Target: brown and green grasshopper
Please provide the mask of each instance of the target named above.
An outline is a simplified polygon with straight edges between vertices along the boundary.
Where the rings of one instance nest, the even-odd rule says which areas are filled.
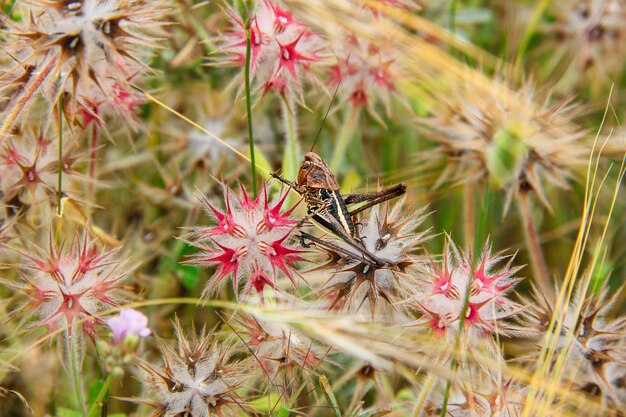
[[[340,187],[333,173],[320,156],[313,152],[309,152],[305,156],[299,169],[295,183],[287,180],[276,174],[271,174],[275,178],[291,187],[301,195],[307,204],[308,216],[302,220],[301,225],[310,218],[343,240],[360,254],[363,261],[377,267],[383,266],[387,263],[366,249],[355,225],[355,216],[366,209],[406,193],[406,184],[400,184],[378,192],[362,194],[350,194],[343,196],[340,191]],[[355,254],[338,246],[301,231],[302,241],[307,240],[334,250],[348,257],[354,258]],[[347,206],[364,203],[351,210]]]

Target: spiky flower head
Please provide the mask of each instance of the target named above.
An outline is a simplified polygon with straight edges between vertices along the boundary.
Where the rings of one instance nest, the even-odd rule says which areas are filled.
[[[419,233],[414,231],[425,219],[423,210],[415,212],[406,207],[404,199],[393,206],[387,204],[376,206],[371,210],[369,218],[361,220],[360,239],[364,250],[375,256],[377,261],[369,258],[341,239],[327,239],[328,246],[317,244],[313,247],[322,250],[328,257],[322,264],[311,271],[327,271],[331,276],[321,289],[322,293],[334,299],[330,305],[334,308],[344,308],[351,312],[355,313],[363,308],[369,308],[371,318],[375,317],[378,301],[382,299],[391,305],[404,296],[413,284],[410,272],[418,263],[414,253],[418,245],[426,240],[426,232]]]
[[[49,90],[61,79],[62,90],[69,90],[73,100],[85,97],[90,98],[94,90],[103,91],[103,97],[116,97],[115,86],[121,84],[126,86],[128,79],[147,68],[140,58],[156,44],[155,35],[163,24],[162,17],[165,12],[162,1],[122,0],[33,0],[20,9],[22,19],[18,22],[9,21],[10,32],[15,39],[8,50],[16,63],[1,79],[6,88],[19,87],[26,92],[43,88],[50,98],[59,93]],[[24,93],[19,93],[8,106],[18,105],[24,98]]]
[[[461,372],[456,376],[446,403],[446,416],[455,417],[521,417],[527,395],[527,390],[522,384],[491,371],[474,370],[474,372]],[[423,415],[429,417],[441,416],[444,395],[439,390],[433,390],[427,403]],[[438,387],[445,387],[445,382]]]
[[[37,320],[32,327],[45,326],[51,331],[66,328],[71,331],[73,325],[81,322],[80,326],[85,333],[91,336],[95,335],[95,324],[103,321],[96,316],[101,312],[118,306],[124,298],[121,281],[127,277],[129,271],[122,262],[115,258],[115,250],[103,251],[90,241],[86,233],[81,239],[76,238],[68,249],[64,244],[56,245],[51,235],[47,252],[40,248],[28,248],[29,253],[19,251],[26,262],[19,266],[23,271],[20,281],[13,283],[4,283],[25,294],[29,302],[23,306],[20,313],[26,319],[34,315]]]
[[[44,200],[53,201],[57,199],[58,193],[58,176],[60,167],[64,180],[64,194],[72,194],[78,180],[82,179],[82,174],[77,169],[81,163],[83,154],[78,150],[78,144],[74,141],[65,141],[61,159],[59,163],[59,142],[56,137],[47,137],[42,132],[36,133],[19,134],[20,137],[11,138],[0,145],[0,185],[3,191],[3,200],[9,204],[18,202],[30,204]]]
[[[366,109],[371,116],[382,124],[384,123],[377,111],[377,103],[381,101],[387,115],[391,114],[391,97],[398,94],[397,85],[403,75],[392,53],[392,48],[388,45],[389,40],[384,38],[378,39],[376,43],[353,34],[347,34],[343,46],[336,52],[337,62],[329,68],[329,80],[331,87],[338,88],[338,96],[342,98],[343,103],[349,103],[355,110]]]
[[[321,364],[322,355],[319,351],[319,346],[310,339],[294,330],[255,316],[241,318],[238,322],[242,329],[240,333],[249,349],[254,352],[254,356],[263,369],[264,374],[271,383],[279,372],[284,372],[290,374],[299,369],[310,371],[318,368]]]
[[[448,238],[441,261],[430,260],[430,264],[425,267],[423,284],[408,303],[420,316],[415,325],[429,330],[436,336],[445,338],[451,342],[456,339],[461,321],[463,321],[461,342],[468,347],[485,340],[490,341],[494,335],[510,335],[517,329],[506,321],[520,312],[521,306],[508,298],[508,293],[521,280],[514,275],[522,268],[512,266],[513,256],[507,256],[501,253],[493,253],[490,245],[486,243],[476,265],[472,264],[471,254],[461,252],[452,241]],[[500,268],[496,266],[506,260]]]
[[[592,88],[599,85],[607,86],[619,78],[623,71],[623,63],[626,56],[626,28],[626,6],[622,0],[567,0],[552,3],[550,12],[554,16],[554,20],[544,24],[540,31],[548,34],[551,38],[546,42],[550,47],[544,49],[552,55],[552,60],[556,57],[565,60],[569,68],[562,78],[559,84],[563,86],[567,82],[571,86],[588,85]]]
[[[241,189],[242,197],[238,197],[228,188],[224,187],[225,211],[220,211],[203,196],[200,196],[205,210],[217,223],[210,227],[196,227],[189,237],[193,245],[200,249],[199,253],[193,256],[189,263],[205,267],[213,266],[217,268],[214,275],[207,283],[203,296],[208,297],[214,294],[226,277],[232,277],[233,287],[237,295],[240,279],[244,283],[241,293],[247,293],[254,289],[261,295],[266,285],[278,290],[277,281],[282,276],[286,277],[295,285],[294,274],[294,263],[305,260],[299,255],[303,251],[294,247],[290,242],[290,234],[298,221],[290,217],[295,207],[283,212],[287,192],[269,202],[266,184],[262,190],[255,199],[251,200],[242,185]]]
[[[488,183],[506,194],[505,210],[515,194],[532,190],[546,207],[550,206],[544,187],[548,183],[567,188],[569,180],[576,177],[576,172],[587,162],[588,148],[582,141],[585,133],[571,121],[572,109],[562,103],[552,108],[544,107],[533,100],[533,93],[529,86],[515,94],[503,87],[494,86],[494,91],[488,94],[480,93],[469,85],[455,94],[442,95],[437,103],[443,107],[432,110],[435,116],[421,120],[425,129],[426,137],[438,143],[438,147],[422,156],[427,161],[438,160],[446,164],[436,186],[449,182],[455,184],[470,182]]]
[[[249,21],[251,48],[250,58],[251,78],[263,92],[273,91],[282,96],[295,94],[302,101],[302,84],[306,77],[315,78],[311,67],[322,59],[320,53],[324,47],[323,41],[302,22],[295,18],[292,13],[277,2],[270,0],[258,0]],[[223,64],[244,68],[246,58],[246,23],[236,10],[229,8],[228,15],[231,22],[231,30],[221,38],[222,50],[230,58]]]
[[[174,322],[177,343],[177,347],[160,339],[159,344],[164,363],[162,367],[155,366],[145,361],[140,361],[139,366],[143,369],[145,382],[150,391],[154,393],[157,401],[145,401],[156,408],[152,417],[197,416],[237,416],[242,411],[246,411],[244,400],[240,398],[236,391],[254,372],[248,360],[238,360],[234,339],[221,340],[219,334],[204,330],[197,336],[194,328],[191,337],[185,335],[180,322]]]
[[[523,314],[522,326],[528,331],[536,349],[523,358],[535,363],[540,355],[540,349],[549,343],[553,350],[552,361],[560,360],[564,354],[567,358],[561,376],[562,386],[567,387],[577,395],[583,392],[600,401],[606,407],[621,407],[626,401],[626,317],[618,317],[612,319],[608,317],[618,301],[620,291],[611,295],[608,288],[601,288],[584,292],[583,279],[569,304],[560,313],[555,311],[556,301],[545,296],[538,290],[534,290],[534,299],[523,299],[529,307]],[[555,333],[555,328],[560,328],[559,332]],[[547,332],[551,337],[546,337]]]

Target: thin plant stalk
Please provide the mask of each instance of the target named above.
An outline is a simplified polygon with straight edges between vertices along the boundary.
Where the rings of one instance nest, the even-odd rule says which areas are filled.
[[[66,346],[67,363],[68,369],[77,406],[81,415],[86,417],[86,411],[85,407],[86,403],[83,388],[81,375],[82,361],[82,352],[81,337],[77,324],[72,324],[65,332],[64,338]]]
[[[425,403],[432,388],[434,384],[435,379],[433,373],[426,374],[427,375],[421,391],[417,399],[413,413],[411,417],[419,417],[421,414]]]
[[[63,161],[63,130],[62,126],[63,116],[63,99],[60,95],[58,105],[58,167],[57,200],[58,198],[57,214],[60,218],[62,209],[61,203],[62,201],[62,183]]]
[[[297,121],[295,111],[296,111],[293,98],[288,95],[285,95],[281,103],[281,107],[282,115],[286,137],[285,154],[283,160],[283,172],[286,178],[291,179],[295,178],[298,168],[299,161],[298,148],[298,142]]]
[[[355,133],[360,114],[360,107],[351,106],[349,112],[342,125],[334,152],[331,161],[330,166],[334,171],[338,170],[350,143]]]
[[[256,198],[257,188],[256,165],[255,158],[254,141],[253,137],[252,116],[251,104],[250,81],[251,44],[251,34],[248,21],[246,28],[246,53],[244,74],[246,103],[247,121],[248,137],[250,153],[251,173],[252,178],[253,194]]]
[[[475,189],[474,184],[470,181],[465,183],[463,191],[464,195],[463,201],[464,207],[464,224],[465,244],[469,247],[475,247],[475,232],[476,228],[475,219]]]
[[[15,104],[12,106],[11,110],[6,115],[0,127],[0,142],[4,139],[6,134],[10,129],[17,118],[28,102],[39,89],[46,79],[54,67],[56,62],[55,60],[50,60],[46,66],[41,69],[37,75],[29,79],[21,92],[16,98]]]
[[[552,294],[552,288],[549,281],[549,275],[547,265],[545,261],[532,215],[530,205],[529,191],[522,191],[517,195],[517,199],[520,210],[520,214],[522,218],[525,239],[535,279],[539,287],[547,297]]]
[[[96,122],[93,122],[92,124],[90,146],[90,155],[88,171],[89,171],[89,180],[87,193],[88,201],[92,202],[95,206],[95,192],[96,170],[97,149],[98,145],[98,127]]]
[[[469,300],[471,292],[471,286],[472,280],[470,279],[467,284],[465,292],[462,311],[459,322],[458,331],[455,340],[453,352],[457,354],[452,356],[450,363],[450,368],[452,372],[452,376],[447,380],[443,400],[440,417],[447,417],[447,408],[451,392],[452,383],[460,364],[457,357],[463,357],[463,352],[461,349],[461,341],[466,317],[469,306]],[[475,256],[471,255],[471,261],[472,275],[475,273],[474,264]]]

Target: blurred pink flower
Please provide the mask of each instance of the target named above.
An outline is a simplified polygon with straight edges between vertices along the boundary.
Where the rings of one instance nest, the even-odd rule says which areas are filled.
[[[142,337],[147,337],[151,332],[147,326],[148,320],[146,316],[140,312],[132,309],[121,309],[117,315],[108,319],[106,322],[109,327],[112,331],[112,342],[117,345],[123,342],[127,336]]]

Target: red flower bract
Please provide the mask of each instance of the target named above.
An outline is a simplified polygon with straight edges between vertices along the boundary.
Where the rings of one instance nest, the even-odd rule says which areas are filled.
[[[282,194],[276,201],[268,202],[267,186],[255,199],[251,200],[242,186],[242,198],[235,197],[229,189],[225,187],[225,211],[221,211],[214,207],[205,197],[201,197],[206,212],[218,223],[211,227],[196,227],[190,236],[193,245],[202,250],[188,262],[195,265],[217,267],[215,274],[207,283],[203,296],[210,296],[215,292],[226,277],[232,276],[233,286],[237,292],[239,279],[246,281],[242,293],[254,289],[261,295],[266,284],[277,289],[276,282],[280,274],[294,282],[293,264],[304,259],[299,255],[302,251],[290,245],[288,239],[292,230],[298,221],[290,217],[293,208],[282,212],[286,194]]]

